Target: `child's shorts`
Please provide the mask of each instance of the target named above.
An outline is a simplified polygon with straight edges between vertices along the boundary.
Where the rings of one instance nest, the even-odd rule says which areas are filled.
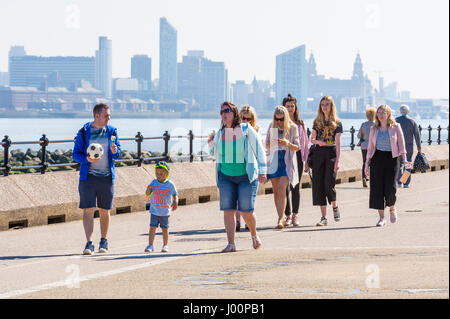
[[[159,225],[161,228],[165,228],[168,229],[169,227],[169,216],[160,216],[152,214],[151,213],[150,223],[150,227],[156,227],[156,229]]]

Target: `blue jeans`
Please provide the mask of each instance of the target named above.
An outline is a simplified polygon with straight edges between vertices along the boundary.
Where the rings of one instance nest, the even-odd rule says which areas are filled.
[[[399,169],[397,181],[398,184],[401,184],[400,180],[405,170],[405,168],[403,164],[403,158],[401,155],[398,157],[399,161]],[[413,153],[407,153],[406,157],[408,162],[411,162]],[[411,180],[411,174],[407,181],[404,185],[409,185]],[[411,169],[407,169],[407,171],[411,172]]]
[[[220,210],[224,211],[237,209],[241,212],[254,212],[254,204],[258,188],[259,181],[257,179],[251,183],[247,175],[237,176],[228,176],[219,171],[218,174],[218,184],[220,196]]]

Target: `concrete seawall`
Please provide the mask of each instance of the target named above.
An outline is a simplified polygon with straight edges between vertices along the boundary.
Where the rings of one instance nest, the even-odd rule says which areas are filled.
[[[72,171],[63,171],[40,174],[11,175],[6,177],[0,176],[0,231],[4,230],[78,220],[82,219],[82,210],[78,208],[79,199],[78,190],[78,172]],[[215,162],[195,162],[193,163],[172,163],[170,177],[178,187],[180,205],[186,205],[218,200],[218,191],[215,180]],[[111,215],[147,210],[149,206],[149,199],[145,194],[145,190],[150,181],[154,179],[154,165],[144,165],[140,167],[123,167],[117,168],[117,177],[115,187],[114,207],[111,211]],[[337,183],[344,183],[360,181],[361,177],[362,156],[359,150],[353,151],[342,151]],[[449,169],[449,145],[435,145],[431,146],[423,146],[423,151],[429,160],[432,171],[445,169]],[[271,182],[259,186],[258,194],[267,194],[272,192]],[[303,172],[302,182],[302,188],[310,187],[310,177]]]

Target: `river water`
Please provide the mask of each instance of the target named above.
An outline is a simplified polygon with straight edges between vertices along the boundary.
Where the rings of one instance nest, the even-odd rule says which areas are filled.
[[[172,138],[176,136],[186,136],[191,129],[195,136],[207,136],[210,132],[219,128],[220,118],[216,119],[144,119],[112,118],[110,124],[118,128],[119,139],[126,138],[134,138],[139,130],[144,137],[161,137],[166,130],[172,137],[169,144],[169,151],[174,152],[189,153],[189,144],[187,138]],[[80,119],[39,119],[35,118],[17,119],[0,118],[0,140],[7,134],[13,142],[26,141],[37,141],[44,133],[49,140],[70,140],[74,138],[78,130],[87,122],[92,121],[92,118]],[[342,119],[344,131],[342,138],[343,149],[349,149],[351,137],[349,130],[353,126],[357,132],[364,119]],[[434,129],[440,125],[443,129],[441,133],[442,144],[447,142],[449,120],[421,119],[416,121],[424,128],[430,125]],[[160,140],[145,140],[142,147],[143,150],[156,151],[164,151],[164,142]],[[208,151],[206,139],[194,139],[194,152]],[[47,150],[61,149],[66,150],[73,149],[73,142],[69,143],[50,143]],[[123,150],[136,151],[136,141],[121,141]],[[258,124],[264,134],[271,123],[271,119],[259,119]],[[40,149],[39,145],[13,145],[11,149],[25,149],[30,148],[34,150]],[[422,134],[422,140],[425,144],[428,139],[428,131],[424,130]],[[437,139],[437,131],[433,129],[432,134],[433,145]],[[306,124],[311,130],[313,119],[305,119]],[[357,141],[355,132],[355,145]]]

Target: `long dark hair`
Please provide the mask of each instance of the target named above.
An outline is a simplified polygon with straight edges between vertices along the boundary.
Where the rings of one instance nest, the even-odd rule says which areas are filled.
[[[232,128],[234,128],[239,125],[240,125],[241,121],[241,120],[238,109],[233,103],[225,101],[221,105],[221,109],[224,105],[225,106],[229,107],[232,111],[234,115],[234,118],[232,124]],[[221,129],[225,128],[225,124],[223,122],[222,125]]]
[[[289,93],[288,96],[283,99],[282,104],[284,107],[289,102],[293,102],[295,107],[294,113],[293,115],[295,124],[304,126],[304,123],[302,119],[300,118],[297,103],[297,99],[294,97]]]

